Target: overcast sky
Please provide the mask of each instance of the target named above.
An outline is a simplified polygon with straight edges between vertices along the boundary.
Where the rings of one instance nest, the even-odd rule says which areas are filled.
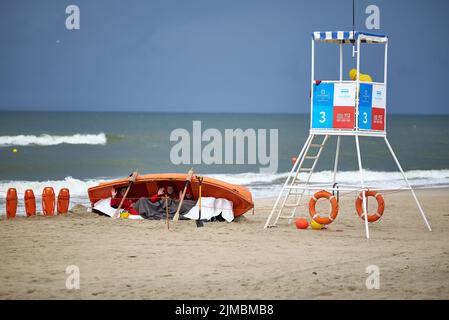
[[[310,35],[313,30],[352,30],[352,0],[99,0],[47,1],[0,0],[0,110],[162,111],[217,112],[309,112],[310,48]],[[379,5],[381,29],[376,31],[390,36],[388,109],[393,113],[449,113],[449,106],[446,98],[448,82],[449,44],[447,33],[449,29],[449,0],[376,0],[370,1],[356,0],[357,29],[365,31],[366,7],[370,4]],[[324,48],[320,46],[317,78],[338,79],[338,51],[335,46]],[[370,73],[377,81],[382,79],[382,48],[378,46],[362,52],[363,72]],[[65,8],[71,4],[79,5],[81,15],[80,30],[67,30]],[[348,46],[345,73],[353,62]]]

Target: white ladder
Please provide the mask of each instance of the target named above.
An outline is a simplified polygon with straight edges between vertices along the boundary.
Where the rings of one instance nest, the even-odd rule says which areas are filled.
[[[327,135],[317,135],[310,134],[297,158],[295,163],[286,180],[267,220],[264,228],[275,227],[280,219],[288,219],[288,223],[291,223],[295,216],[297,209],[300,205],[305,189],[301,190],[295,187],[300,184],[304,186],[308,184],[314,171],[329,136]],[[292,213],[285,215],[282,214],[284,209],[293,208]],[[321,141],[313,141],[320,137],[324,137]],[[301,174],[304,173],[306,177],[301,180]],[[292,203],[288,201],[293,197],[295,201]]]

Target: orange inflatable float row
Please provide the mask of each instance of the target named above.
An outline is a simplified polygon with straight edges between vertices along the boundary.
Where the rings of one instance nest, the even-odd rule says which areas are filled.
[[[53,187],[47,187],[43,189],[42,198],[42,213],[46,216],[53,216],[55,212],[55,203],[57,213],[60,214],[67,213],[69,208],[70,196],[69,188],[62,188],[59,193],[56,204],[55,197],[55,193]],[[6,217],[10,219],[15,217],[17,212],[18,198],[16,188],[11,188],[7,190],[6,203]],[[34,193],[32,189],[27,189],[24,194],[25,213],[27,217],[36,215],[36,201]]]

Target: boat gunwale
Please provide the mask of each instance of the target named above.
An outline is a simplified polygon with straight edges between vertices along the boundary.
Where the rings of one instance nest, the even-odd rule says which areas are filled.
[[[247,203],[250,208],[254,208],[254,203],[251,192],[247,188],[243,186],[237,185],[216,179],[204,176],[203,184],[207,184],[218,188],[222,188],[226,190]],[[151,174],[139,175],[136,180],[135,184],[160,181],[169,181],[171,180],[181,182],[185,181],[187,174],[181,173],[166,173],[162,174]],[[106,182],[102,182],[98,185],[90,188],[88,188],[89,199],[90,197],[90,193],[100,189],[120,185],[127,186],[129,180],[125,178],[118,179]],[[249,195],[245,195],[238,191],[239,188],[243,188]],[[170,176],[177,176],[177,178],[170,178]],[[196,180],[194,177],[192,180]]]

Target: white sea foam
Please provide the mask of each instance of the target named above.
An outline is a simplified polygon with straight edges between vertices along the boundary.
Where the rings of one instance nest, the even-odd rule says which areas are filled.
[[[26,189],[32,189],[34,192],[36,197],[41,195],[44,188],[47,187],[53,187],[56,194],[62,188],[69,188],[71,196],[79,197],[83,196],[87,196],[87,189],[93,186],[97,185],[101,182],[105,181],[105,179],[96,179],[84,180],[76,179],[71,177],[67,177],[63,180],[34,181],[0,181],[0,198],[4,198],[6,194],[8,188],[12,187],[16,189],[19,196],[23,195]]]
[[[245,185],[251,190],[255,198],[268,197],[275,197],[280,190],[289,173],[270,174],[252,173],[230,174],[220,174],[210,175],[211,177],[231,183]],[[412,170],[405,173],[408,180],[415,187],[424,187],[449,186],[449,169],[441,170]],[[406,185],[400,172],[388,172],[364,170],[363,174],[364,176],[365,185],[370,187],[397,188],[404,187]],[[337,173],[337,181],[339,184],[352,185],[356,186],[360,185],[360,175],[358,171],[345,171]],[[321,183],[326,184],[332,181],[332,171],[323,171],[312,174],[311,183]]]
[[[54,135],[44,134],[38,136],[34,135],[27,135],[5,136],[0,136],[0,146],[27,146],[31,145],[42,146],[50,146],[62,144],[76,144],[99,145],[106,145],[107,141],[107,137],[105,133],[101,133],[97,134],[77,134],[65,136]]]
[[[45,181],[0,181],[0,213],[5,213],[4,209],[6,193],[8,188],[13,187],[17,189],[19,200],[19,204],[18,215],[23,214],[23,195],[26,189],[33,189],[36,197],[39,202],[44,187],[50,186],[54,188],[56,195],[61,188],[69,188],[71,196],[71,206],[78,203],[88,206],[89,202],[87,194],[87,189],[102,182],[112,180],[112,178],[106,178],[82,180],[70,177],[61,180]],[[249,188],[252,193],[254,198],[276,197],[289,173],[270,174],[252,173],[241,173],[239,174],[209,174],[207,176],[231,183],[236,184],[243,185]],[[412,185],[418,188],[449,186],[449,169],[442,170],[414,170],[406,172],[406,175]],[[388,188],[399,188],[406,185],[399,172],[383,172],[366,170],[364,173],[365,182],[367,186],[372,187],[380,186]],[[359,185],[360,179],[358,170],[341,172],[337,176],[337,180],[340,184]],[[315,173],[312,177],[312,182],[319,183],[327,183],[332,180],[332,171],[323,171]]]

